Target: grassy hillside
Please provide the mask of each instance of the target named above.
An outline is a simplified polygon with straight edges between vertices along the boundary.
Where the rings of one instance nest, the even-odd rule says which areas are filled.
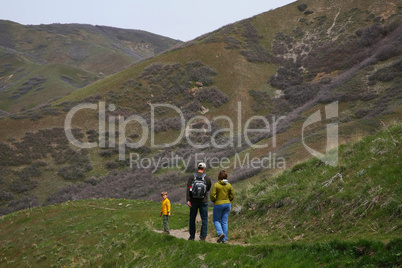
[[[155,57],[147,59],[106,77],[36,110],[28,110],[0,119],[0,159],[1,163],[0,176],[5,197],[1,200],[1,213],[6,214],[32,205],[51,204],[79,198],[106,197],[154,200],[160,196],[155,186],[161,187],[172,193],[172,201],[183,202],[181,187],[189,173],[193,171],[199,154],[207,164],[209,174],[214,178],[222,167],[213,166],[212,159],[228,160],[229,164],[225,167],[232,175],[232,181],[245,189],[261,180],[260,176],[269,177],[312,157],[306,149],[307,146],[319,152],[325,152],[327,140],[327,124],[338,124],[338,144],[354,141],[378,131],[386,125],[400,124],[402,87],[401,72],[401,5],[396,1],[310,1],[297,2],[224,27]],[[145,135],[137,122],[128,124],[126,130],[119,128],[119,121],[134,115],[140,116],[150,127],[151,121],[151,104],[170,104],[180,109],[186,122],[197,116],[204,116],[190,126],[202,131],[188,136],[193,143],[201,145],[216,141],[218,145],[200,149],[192,146],[185,137],[174,146],[163,149],[153,147],[149,132],[144,145],[136,149],[125,147],[124,160],[119,160],[118,139],[125,136],[131,142],[138,142]],[[76,114],[72,121],[75,137],[86,142],[106,141],[104,148],[79,149],[68,142],[64,130],[64,123],[68,112],[77,105],[85,103],[97,104],[99,109],[99,102],[105,102],[106,129],[99,129],[99,111],[87,109]],[[172,143],[183,128],[176,111],[158,107],[155,111],[155,144]],[[272,155],[283,162],[283,166],[255,167],[238,164],[237,158],[260,159]],[[130,169],[129,153],[137,154],[142,159],[167,159],[165,165],[160,163],[141,169]],[[271,129],[270,133],[253,133],[247,136],[253,145],[267,145],[264,149],[247,145],[244,132],[246,121],[254,116],[259,116],[258,120],[251,121],[247,127],[261,129],[268,120]],[[338,102],[336,117],[325,118],[328,105]],[[303,129],[306,120],[318,112],[323,119]],[[171,168],[165,168],[175,155],[188,161]],[[76,75],[70,70],[70,83],[81,84],[84,75]],[[27,82],[36,90],[44,80],[37,77]]]
[[[402,190],[400,178],[402,173],[401,151],[402,125],[398,124],[384,130],[373,136],[364,137],[360,141],[340,146],[339,150],[340,164],[336,167],[329,167],[316,158],[300,163],[285,171],[273,177],[269,177],[264,174],[258,175],[258,181],[246,190],[240,191],[235,209],[239,213],[233,220],[235,237],[247,237],[248,241],[258,243],[301,240],[306,241],[324,241],[329,238],[346,240],[371,239],[386,241],[396,237],[401,237],[402,195]]]
[[[15,113],[24,108],[32,108],[37,105],[65,95],[85,86],[110,74],[116,72],[133,63],[158,54],[182,42],[143,31],[113,28],[112,27],[75,24],[23,25],[8,21],[0,20],[0,109]],[[39,76],[42,80],[33,87],[31,81]]]
[[[135,266],[150,267],[160,266],[173,267],[187,267],[187,265],[221,267],[245,266],[262,267],[273,267],[278,266],[295,267],[306,266],[310,267],[354,266],[385,266],[400,265],[401,240],[397,239],[384,243],[378,241],[362,240],[351,242],[332,241],[316,243],[294,243],[287,245],[224,245],[179,239],[168,235],[152,232],[153,227],[161,228],[160,220],[157,216],[160,204],[127,200],[91,200],[70,202],[40,209],[20,211],[1,218],[2,245],[0,249],[0,263],[5,267],[23,267],[27,266],[44,267],[91,267],[95,266],[110,267],[131,267]],[[184,206],[173,205],[174,213],[170,219],[170,227],[177,228],[186,226],[187,210]]]
[[[180,239],[152,231],[162,229],[162,221],[159,217],[160,202],[108,198],[74,201],[38,208],[21,210],[0,218],[0,264],[5,267],[23,267],[27,266],[44,267],[91,267],[95,266],[110,267],[156,266],[179,267],[196,266],[221,267],[246,266],[259,267],[307,267],[369,266],[396,267],[402,264],[400,253],[402,249],[401,224],[402,209],[400,176],[402,169],[400,158],[402,135],[402,124],[384,130],[373,136],[369,136],[356,143],[342,145],[340,152],[343,162],[336,168],[326,166],[316,159],[301,163],[273,178],[261,175],[261,182],[247,190],[239,191],[236,186],[236,196],[230,217],[229,244],[225,245]],[[186,229],[188,225],[188,207],[177,203],[172,205],[171,229]],[[214,226],[209,218],[209,236],[215,237]],[[339,173],[340,177],[332,176]]]

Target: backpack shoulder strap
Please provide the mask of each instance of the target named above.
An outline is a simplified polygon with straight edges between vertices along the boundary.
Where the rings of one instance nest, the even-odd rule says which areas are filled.
[[[204,173],[199,177],[196,173],[192,174],[194,175],[194,179],[201,178],[199,179],[205,180],[205,178],[206,174]]]

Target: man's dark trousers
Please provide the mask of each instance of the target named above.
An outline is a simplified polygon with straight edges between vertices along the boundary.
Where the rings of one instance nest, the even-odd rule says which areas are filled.
[[[191,203],[190,212],[190,219],[189,226],[190,238],[193,239],[195,238],[196,226],[196,218],[198,211],[199,210],[202,222],[200,237],[200,238],[205,237],[207,236],[208,214],[208,202],[193,202]]]

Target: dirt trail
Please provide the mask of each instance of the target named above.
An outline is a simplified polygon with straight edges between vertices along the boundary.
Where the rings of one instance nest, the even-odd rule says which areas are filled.
[[[184,227],[186,228],[178,229],[171,229],[170,231],[170,235],[175,237],[178,238],[187,240],[189,237],[189,231],[188,227]],[[208,235],[206,239],[206,242],[213,243],[217,243],[217,236],[216,231],[214,226],[210,226],[209,222],[208,229]],[[250,245],[243,242],[230,240],[230,235],[229,233],[229,238],[227,242],[227,244],[234,245],[232,244],[241,245]],[[196,226],[200,226],[201,224],[201,219],[198,213],[196,220]],[[195,241],[199,241],[199,228],[197,228]],[[208,212],[208,217],[212,217],[212,212]],[[162,233],[162,231],[160,230],[152,230],[158,233]]]

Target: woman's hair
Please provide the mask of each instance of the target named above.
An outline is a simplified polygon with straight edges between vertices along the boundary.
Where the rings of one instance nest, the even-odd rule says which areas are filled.
[[[220,171],[220,172],[218,176],[218,180],[222,180],[227,179],[227,175],[228,176],[226,171],[224,170]]]

